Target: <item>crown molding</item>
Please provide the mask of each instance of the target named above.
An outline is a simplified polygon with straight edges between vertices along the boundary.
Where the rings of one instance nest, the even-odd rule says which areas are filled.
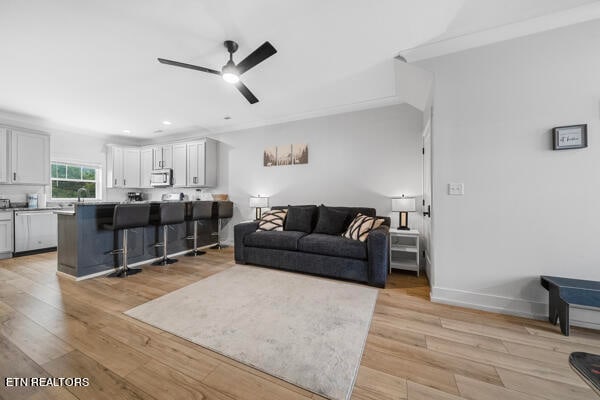
[[[488,29],[437,41],[400,51],[400,54],[410,62],[424,60],[491,44],[533,34],[593,20],[600,18],[600,3],[595,2],[566,10]]]

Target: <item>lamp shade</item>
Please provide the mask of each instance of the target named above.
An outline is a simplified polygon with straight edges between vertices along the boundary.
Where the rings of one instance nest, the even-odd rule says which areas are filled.
[[[392,198],[392,212],[416,212],[416,203],[415,198],[403,197],[401,198]]]
[[[268,208],[269,206],[269,197],[266,197],[254,196],[249,198],[249,206],[252,208]]]

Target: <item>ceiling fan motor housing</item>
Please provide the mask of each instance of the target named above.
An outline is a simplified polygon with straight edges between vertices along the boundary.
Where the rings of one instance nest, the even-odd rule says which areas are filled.
[[[224,42],[224,45],[229,53],[231,54],[235,53],[238,49],[238,44],[234,41],[228,40]]]

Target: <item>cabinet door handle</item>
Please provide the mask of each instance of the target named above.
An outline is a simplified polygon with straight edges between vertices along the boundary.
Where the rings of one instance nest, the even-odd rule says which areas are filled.
[[[126,186],[126,181],[124,178],[123,183],[123,185]]]
[[[17,180],[17,175],[15,171],[13,174],[13,180],[17,181],[15,180]]]

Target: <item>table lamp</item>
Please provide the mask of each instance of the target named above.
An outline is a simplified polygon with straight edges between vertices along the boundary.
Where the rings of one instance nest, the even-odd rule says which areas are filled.
[[[256,214],[256,220],[260,220],[262,212],[262,208],[268,208],[269,206],[269,197],[263,197],[259,196],[251,196],[249,200],[249,204],[251,208],[255,208]]]
[[[404,194],[401,198],[392,198],[392,212],[399,212],[399,225],[397,229],[402,230],[408,230],[410,229],[407,224],[408,222],[408,212],[416,212],[416,203],[415,198],[405,197],[404,198]]]

